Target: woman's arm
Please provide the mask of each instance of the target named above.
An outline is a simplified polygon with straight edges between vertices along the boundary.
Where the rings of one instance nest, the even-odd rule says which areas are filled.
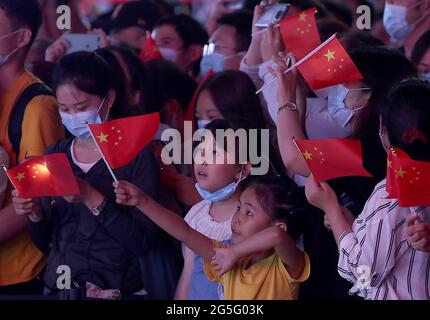
[[[302,156],[292,140],[291,137],[298,139],[306,139],[306,137],[299,116],[299,112],[283,109],[277,116],[277,134],[279,143],[279,147],[284,164],[288,170],[299,174],[303,176],[309,176],[310,172]],[[279,62],[278,64],[280,68],[277,70],[276,75],[278,78],[278,105],[281,106],[287,103],[296,103],[296,92],[297,70],[292,70],[286,74],[284,74],[286,66],[282,66]]]

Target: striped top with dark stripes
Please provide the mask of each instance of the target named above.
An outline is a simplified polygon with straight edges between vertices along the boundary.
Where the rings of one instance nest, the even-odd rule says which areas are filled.
[[[375,190],[367,202],[361,214],[354,222],[351,229],[347,231],[341,236],[339,252],[338,272],[344,278],[354,283],[351,293],[356,293],[364,298],[374,300],[397,299],[414,300],[412,299],[430,300],[430,255],[413,249],[406,240],[406,229],[405,218],[413,209],[426,223],[430,223],[430,207],[410,208],[401,208],[395,199],[387,199],[387,194],[385,186],[386,181],[384,180],[376,186]]]

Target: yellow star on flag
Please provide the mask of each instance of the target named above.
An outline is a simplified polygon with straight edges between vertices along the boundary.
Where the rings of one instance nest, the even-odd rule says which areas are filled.
[[[326,58],[327,56],[328,62],[332,59],[335,59],[335,55],[334,57],[335,51],[330,51],[329,48],[327,54],[324,55]]]
[[[404,168],[400,168],[397,170],[395,170],[395,174],[396,178],[400,178],[399,177],[403,178],[406,173],[407,172],[402,169]]]
[[[23,173],[18,173],[18,175],[14,178],[17,179],[19,182],[23,179],[25,179],[25,174]]]
[[[387,166],[390,168],[392,168],[392,161],[391,160],[387,160]]]
[[[99,139],[99,143],[105,142],[109,142],[108,141],[107,139],[109,135],[103,134],[103,132],[101,132],[99,136],[96,137]]]
[[[307,14],[304,12],[303,12],[299,14],[299,20],[305,22],[306,20]]]
[[[312,160],[312,153],[309,153],[306,149],[305,152],[302,154],[304,155],[306,160]]]

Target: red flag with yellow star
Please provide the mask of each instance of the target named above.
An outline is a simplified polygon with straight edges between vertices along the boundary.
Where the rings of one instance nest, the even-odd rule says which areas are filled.
[[[89,125],[92,136],[110,167],[114,169],[121,167],[133,161],[140,151],[148,144],[152,141],[160,126],[160,118],[159,113],[150,113],[152,114],[123,118],[110,121],[100,124],[93,124]]]
[[[142,47],[139,55],[141,59],[144,63],[146,63],[152,60],[161,59],[162,57],[154,39],[150,36],[148,36],[144,43]]]
[[[296,140],[297,145],[310,170],[314,176],[317,182],[325,181],[339,177],[350,176],[364,176],[371,177],[371,174],[366,171],[362,163],[362,153],[361,142],[358,140],[346,139],[323,139],[319,140]]]
[[[317,51],[312,53],[303,63],[297,63],[297,67],[299,71],[305,79],[310,87],[313,91],[318,89],[349,82],[359,80],[363,78],[359,71],[339,41],[336,37],[332,37],[330,40],[325,42]]]
[[[75,195],[80,193],[78,185],[74,174],[72,170],[68,159],[64,153],[58,153],[41,156],[33,157],[27,160],[11,169],[6,171],[6,173],[12,184],[22,198],[32,198],[44,196],[58,196]]]
[[[315,18],[316,8],[311,8],[298,14],[285,17],[280,23],[280,30],[285,47],[288,51],[293,53],[298,60],[301,59],[321,44],[321,39],[317,27]]]
[[[389,154],[387,178],[387,193],[390,189],[389,198],[397,198],[400,207],[411,207],[426,206],[430,205],[430,162],[417,161],[412,159],[403,151],[397,148],[390,151]]]

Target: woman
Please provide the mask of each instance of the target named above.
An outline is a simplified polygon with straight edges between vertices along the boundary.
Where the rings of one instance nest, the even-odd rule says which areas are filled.
[[[126,114],[126,104],[118,98],[111,70],[105,60],[95,53],[79,52],[63,57],[54,73],[54,85],[62,121],[73,137],[63,140],[48,148],[47,153],[65,153],[77,178],[80,191],[80,195],[59,197],[43,197],[39,199],[22,199],[14,190],[14,203],[17,214],[28,215],[30,232],[33,240],[40,250],[48,254],[48,264],[45,274],[45,294],[54,294],[58,292],[57,283],[57,267],[65,264],[70,268],[72,281],[75,287],[85,288],[88,297],[113,299],[140,296],[151,291],[142,280],[139,256],[146,258],[154,251],[163,250],[162,234],[153,223],[134,210],[116,205],[112,185],[113,180],[85,124],[101,123],[111,119],[113,114]],[[130,179],[146,190],[154,199],[157,195],[159,175],[158,167],[150,149],[144,148],[130,164],[114,170],[116,177]],[[155,270],[144,270],[153,277],[157,274]]]

